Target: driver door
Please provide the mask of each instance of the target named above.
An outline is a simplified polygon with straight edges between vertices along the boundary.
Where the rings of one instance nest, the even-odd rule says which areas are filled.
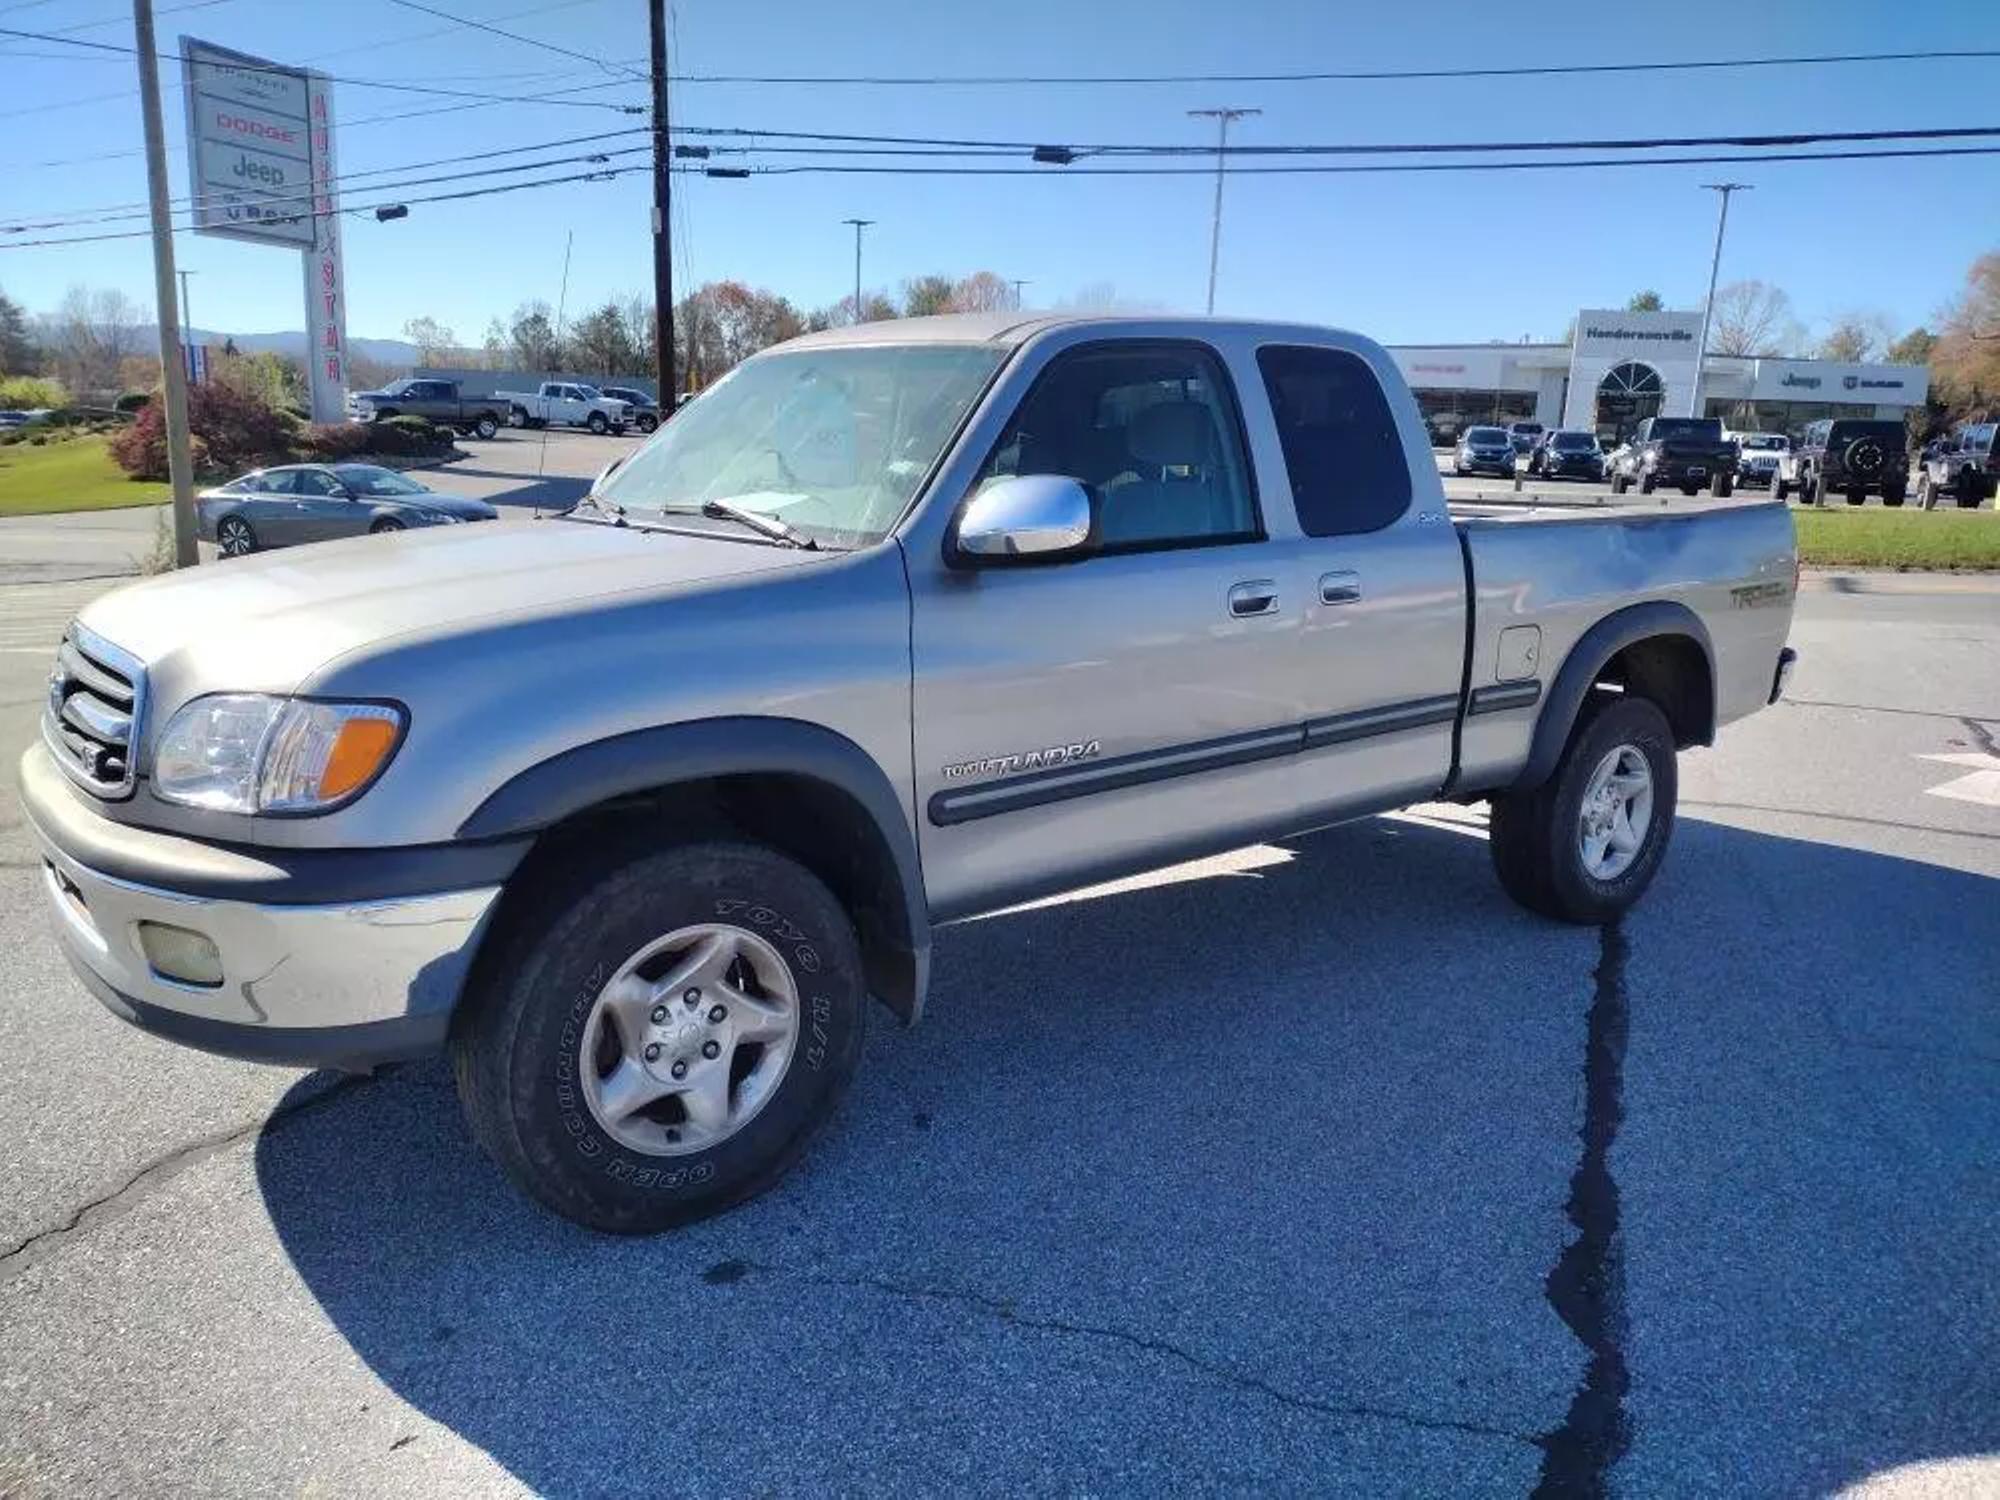
[[[295,470],[297,498],[295,502],[297,541],[317,541],[356,534],[365,529],[365,508],[349,498],[345,489],[331,473],[317,469]]]

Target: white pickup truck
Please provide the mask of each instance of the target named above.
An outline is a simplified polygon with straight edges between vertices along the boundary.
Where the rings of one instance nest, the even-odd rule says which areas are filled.
[[[578,382],[543,382],[534,393],[498,391],[492,399],[508,406],[510,426],[531,428],[551,425],[587,428],[594,433],[623,433],[633,417],[630,403],[603,395],[597,388]]]

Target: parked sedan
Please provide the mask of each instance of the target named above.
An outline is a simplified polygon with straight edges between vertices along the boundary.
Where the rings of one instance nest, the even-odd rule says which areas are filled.
[[[1467,429],[1460,440],[1454,456],[1454,472],[1460,475],[1488,472],[1512,479],[1515,474],[1516,455],[1508,430],[1495,426],[1474,426]]]
[[[239,556],[267,548],[431,525],[495,519],[498,511],[485,501],[434,492],[404,473],[365,463],[281,466],[254,471],[197,496],[200,536],[216,543],[223,556]]]

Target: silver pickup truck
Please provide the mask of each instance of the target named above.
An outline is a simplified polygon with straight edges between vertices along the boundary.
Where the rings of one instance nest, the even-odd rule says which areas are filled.
[[[1675,813],[1677,755],[1782,693],[1797,572],[1792,522],[1780,504],[1449,512],[1416,403],[1376,343],[1317,327],[1215,321],[994,316],[884,322],[800,338],[740,365],[558,518],[410,532],[174,574],[96,600],[66,634],[20,780],[59,939],[85,985],[119,1016],[173,1040],[244,1058],[360,1069],[448,1047],[474,1134],[518,1184],[560,1214],[605,1230],[649,1231],[711,1213],[768,1186],[802,1148],[856,1064],[869,995],[907,1022],[924,1008],[933,925],[1135,870],[1434,799],[1490,802],[1491,853],[1502,886],[1532,911],[1576,923],[1611,921],[1646,889],[1665,854]]]

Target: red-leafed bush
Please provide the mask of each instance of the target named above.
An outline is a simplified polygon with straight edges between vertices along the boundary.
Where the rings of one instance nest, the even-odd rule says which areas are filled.
[[[301,445],[304,452],[317,459],[330,462],[353,458],[370,450],[370,429],[365,425],[349,422],[312,424],[307,429]]]
[[[189,390],[189,427],[202,457],[198,467],[231,475],[243,470],[289,459],[295,439],[295,424],[261,400],[213,382]],[[150,402],[138,412],[132,424],[111,441],[112,456],[134,478],[166,479],[165,402]]]

